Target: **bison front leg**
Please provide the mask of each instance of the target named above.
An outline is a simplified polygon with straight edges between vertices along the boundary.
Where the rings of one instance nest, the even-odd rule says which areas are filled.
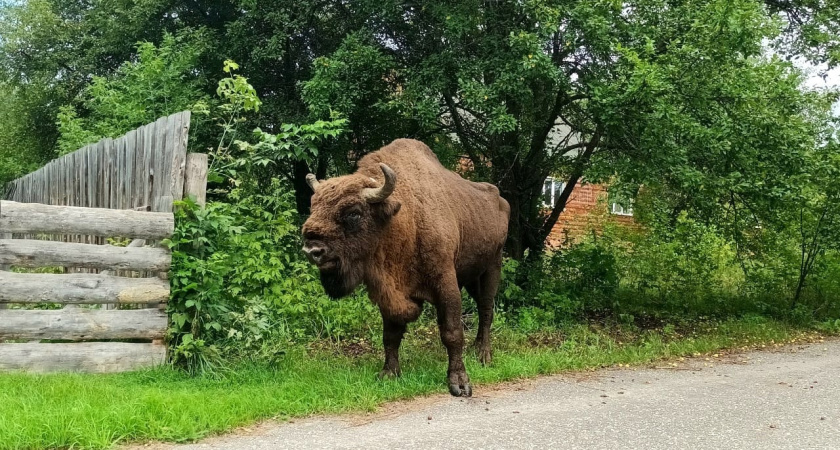
[[[463,328],[461,324],[461,313],[462,309],[460,292],[457,288],[457,282],[453,287],[439,296],[436,306],[437,317],[442,343],[446,347],[449,361],[448,368],[448,377],[449,390],[452,395],[468,397],[472,396],[472,390],[463,360],[464,337]]]
[[[382,379],[399,377],[401,373],[399,361],[399,350],[406,328],[406,324],[404,323],[388,319],[383,316],[383,344],[385,352],[385,360],[383,368],[378,374],[378,378]]]

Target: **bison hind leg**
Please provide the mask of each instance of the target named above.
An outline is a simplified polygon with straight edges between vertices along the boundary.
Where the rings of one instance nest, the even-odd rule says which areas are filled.
[[[498,288],[500,277],[500,268],[492,267],[475,281],[466,285],[467,292],[476,300],[479,317],[479,324],[475,342],[478,359],[481,364],[486,366],[492,364],[492,358],[491,339],[490,335],[494,316],[494,301]]]

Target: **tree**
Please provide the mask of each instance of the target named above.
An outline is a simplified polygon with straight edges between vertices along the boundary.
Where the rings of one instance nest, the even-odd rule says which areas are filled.
[[[204,92],[205,75],[196,69],[198,60],[206,50],[202,41],[203,33],[182,33],[178,37],[166,33],[160,46],[147,42],[137,44],[137,61],[127,61],[112,74],[104,77],[94,76],[91,83],[81,92],[82,106],[86,113],[84,117],[79,117],[77,110],[71,105],[62,106],[58,115],[59,137],[57,145],[59,154],[66,154],[105,137],[117,137],[127,131],[154,121],[158,118],[181,111],[207,109],[211,101]],[[191,138],[196,141],[196,131],[205,133],[209,131],[198,126],[203,117],[197,116],[193,118]]]
[[[528,251],[538,255],[578,181],[613,181],[625,186],[664,185],[683,196],[681,208],[700,217],[725,210],[731,193],[736,193],[740,202],[770,202],[779,195],[765,184],[769,174],[788,185],[802,169],[801,152],[811,146],[808,98],[800,91],[798,70],[778,59],[763,56],[762,41],[778,37],[780,25],[760,1],[667,2],[662,0],[573,2],[544,0],[528,2],[393,2],[386,5],[365,4],[369,32],[380,52],[390,55],[401,90],[389,101],[404,115],[420,121],[427,132],[442,131],[454,140],[480,176],[497,184],[512,208],[508,251],[519,259]],[[542,209],[539,200],[544,180],[550,175],[565,177],[566,185],[549,212]],[[344,53],[333,54],[329,64],[352,66],[353,57]],[[346,114],[363,117],[364,108]]]
[[[334,52],[347,33],[360,27],[364,20],[362,16],[350,16],[345,5],[340,1],[176,0],[101,0],[87,1],[30,0],[25,2],[5,2],[0,9],[0,59],[3,63],[0,76],[17,89],[25,91],[36,83],[44,85],[49,100],[38,106],[47,110],[49,120],[40,122],[38,135],[51,137],[42,143],[39,152],[48,155],[42,163],[53,155],[57,133],[55,121],[61,106],[69,105],[75,108],[78,118],[84,119],[89,116],[82,93],[94,77],[107,77],[115,73],[125,61],[136,61],[139,41],[160,47],[167,33],[178,36],[188,31],[202,34],[202,46],[213,50],[202,53],[194,68],[197,73],[215,73],[226,58],[241,63],[242,74],[248,78],[264,100],[264,106],[253,122],[269,132],[283,124],[304,122],[309,113],[300,93],[301,83],[310,79],[313,59]],[[298,210],[307,213],[310,193],[304,177],[310,170],[309,164],[302,161],[296,163],[294,184]],[[311,170],[326,174],[330,154],[322,151],[322,156]],[[216,84],[204,79],[204,94],[212,95]]]
[[[641,184],[673,193],[673,207],[701,218],[717,217],[735,208],[742,211],[778,202],[783,188],[767,187],[769,176],[788,184],[803,170],[801,151],[811,146],[812,112],[795,67],[767,55],[762,42],[775,42],[783,49],[820,61],[835,61],[837,16],[823,0],[742,0],[526,1],[362,1],[312,0],[302,1],[106,0],[84,1],[33,0],[6,3],[0,16],[2,74],[9,86],[31,99],[28,89],[46,93],[38,108],[55,118],[61,105],[73,105],[82,120],[93,114],[80,94],[93,78],[114,75],[124,61],[137,60],[136,41],[147,41],[159,47],[166,34],[200,29],[207,49],[195,63],[196,73],[213,73],[226,58],[236,60],[264,102],[254,124],[271,133],[283,124],[346,117],[349,139],[323,144],[316,160],[295,161],[292,173],[298,211],[306,214],[311,193],[305,183],[306,172],[348,171],[355,158],[396,136],[424,138],[440,153],[456,151],[471,161],[475,177],[496,183],[512,207],[508,250],[519,259],[527,252],[538,255],[578,181],[607,181],[632,194]],[[548,212],[539,203],[544,179],[551,174],[566,179],[566,187]],[[38,121],[42,149],[53,145],[56,134],[54,123]],[[212,94],[215,84],[201,81],[205,94]]]
[[[800,259],[796,287],[791,304],[792,309],[798,304],[809,277],[820,259],[824,256],[827,250],[840,250],[840,143],[835,135],[829,135],[823,145],[812,152],[809,156],[810,169],[807,177],[796,192],[796,207],[788,209],[788,222],[793,232],[788,234],[797,237]],[[838,128],[827,127],[828,132],[835,131]]]
[[[39,107],[45,100],[43,96],[44,92],[36,87],[24,91],[6,83],[0,83],[0,91],[3,101],[0,105],[0,159],[0,194],[5,183],[36,169],[47,156],[38,153],[38,148],[43,148],[42,140],[50,141],[55,136],[44,136],[38,134],[38,126],[43,120],[50,121],[50,116],[44,117],[43,108]]]
[[[836,0],[765,0],[769,13],[778,15],[785,22],[785,32],[776,43],[776,47],[786,54],[792,56],[804,57],[815,63],[825,63],[830,67],[834,67],[840,64],[840,3]]]
[[[362,33],[350,34],[332,55],[315,59],[312,78],[303,84],[302,95],[312,115],[320,119],[328,119],[334,116],[346,117],[347,121],[345,139],[337,143],[340,147],[331,150],[336,165],[346,170],[352,167],[356,160],[371,151],[375,150],[400,137],[419,137],[423,130],[418,121],[404,115],[395,100],[399,95],[402,81],[394,69],[396,65],[393,57],[377,46],[374,37]]]

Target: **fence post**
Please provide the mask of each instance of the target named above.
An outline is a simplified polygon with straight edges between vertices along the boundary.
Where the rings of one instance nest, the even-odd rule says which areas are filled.
[[[184,198],[193,197],[197,204],[204,208],[206,201],[206,192],[208,169],[208,155],[200,153],[188,153],[186,159],[186,164],[184,188]]]
[[[9,233],[0,233],[0,239],[11,239],[12,235]],[[6,265],[0,264],[0,271],[8,271],[12,268],[11,267],[10,265]],[[0,310],[5,309],[7,309],[8,305],[3,303],[0,303]]]
[[[13,238],[11,233],[0,233],[0,239],[9,239]],[[0,271],[8,271],[11,269],[11,265],[6,265],[0,264]],[[0,309],[7,309],[8,305],[0,303]],[[0,210],[0,214],[2,214],[2,210]]]

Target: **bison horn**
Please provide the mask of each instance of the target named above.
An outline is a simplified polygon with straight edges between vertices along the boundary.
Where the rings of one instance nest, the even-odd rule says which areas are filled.
[[[385,181],[381,187],[375,188],[365,188],[362,192],[362,197],[369,203],[376,203],[384,201],[394,191],[396,182],[396,173],[384,163],[380,163],[380,167],[384,175]]]
[[[315,175],[311,174],[307,174],[306,179],[307,183],[313,191],[313,192],[317,191],[318,188],[320,184]]]

